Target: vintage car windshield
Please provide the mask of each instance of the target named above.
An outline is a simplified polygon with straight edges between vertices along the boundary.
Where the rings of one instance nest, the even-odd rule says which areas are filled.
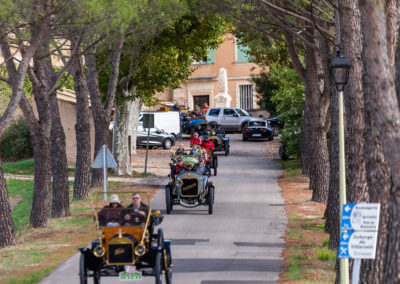
[[[238,108],[234,109],[239,113],[240,116],[251,116],[248,112],[242,109]]]
[[[259,126],[264,127],[266,126],[266,122],[264,121],[252,121],[250,122],[249,122],[248,126],[250,127]]]
[[[145,226],[151,209],[150,206],[150,192],[108,192],[106,195],[106,201],[104,201],[104,193],[99,192],[94,194],[94,221],[97,222],[100,227],[143,227]]]

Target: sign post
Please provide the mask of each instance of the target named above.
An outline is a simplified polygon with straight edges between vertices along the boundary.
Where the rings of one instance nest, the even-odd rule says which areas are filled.
[[[343,206],[340,230],[341,230],[340,237],[340,241],[338,254],[338,258],[343,259],[354,259],[352,282],[354,284],[359,284],[359,276],[361,259],[375,259],[377,236],[377,232],[379,224],[380,204],[378,203],[360,203],[358,204],[344,204]]]
[[[103,177],[104,197],[104,201],[107,201],[107,169],[110,168],[116,168],[117,164],[110,151],[107,146],[108,145],[103,145],[101,149],[98,153],[92,165],[92,168],[103,168]]]
[[[147,167],[148,153],[149,143],[150,129],[153,128],[154,128],[154,114],[144,114],[143,117],[143,128],[148,128],[147,140],[146,147],[145,165],[144,174],[148,173],[147,172]]]

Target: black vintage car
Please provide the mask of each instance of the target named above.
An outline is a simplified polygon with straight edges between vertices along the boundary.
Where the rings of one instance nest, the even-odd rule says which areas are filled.
[[[131,280],[141,280],[143,276],[154,276],[156,284],[163,283],[162,278],[165,277],[165,282],[168,284],[172,283],[172,261],[169,240],[164,240],[163,231],[160,227],[156,233],[154,233],[154,227],[162,222],[162,217],[160,211],[152,211],[150,204],[150,194],[147,192],[139,192],[144,204],[143,214],[132,209],[123,207],[112,208],[109,206],[102,207],[106,202],[102,201],[103,193],[97,194],[94,198],[97,204],[102,204],[95,207],[95,216],[94,216],[98,238],[92,242],[91,247],[79,248],[81,253],[79,267],[80,284],[87,283],[89,277],[93,277],[94,283],[100,283],[102,277],[119,277],[120,281]],[[104,221],[105,216],[118,216],[120,215],[122,219],[109,222]],[[121,198],[128,200],[131,198],[132,192],[126,194],[127,198]],[[129,222],[122,218],[124,214],[129,216]],[[118,192],[117,192],[120,197],[126,193]]]
[[[206,176],[197,173],[192,171],[186,171],[176,176],[169,175],[170,180],[167,186],[166,184],[165,191],[166,211],[168,215],[172,210],[174,205],[179,205],[188,208],[192,208],[203,205],[208,207],[208,213],[211,214],[213,213],[214,196],[215,188]],[[172,163],[171,167],[173,167]]]
[[[243,141],[247,141],[249,139],[267,139],[268,141],[272,141],[273,139],[273,134],[272,129],[271,129],[266,121],[251,121],[243,131]]]

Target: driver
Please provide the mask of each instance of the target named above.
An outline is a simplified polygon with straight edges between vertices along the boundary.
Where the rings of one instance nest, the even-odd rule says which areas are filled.
[[[183,162],[182,158],[178,157],[176,161],[177,161],[177,162],[174,167],[174,173],[173,171],[174,176],[178,175],[186,171],[186,166]]]
[[[218,137],[219,136],[224,137],[225,135],[225,130],[221,127],[223,126],[219,124],[217,127],[216,133]]]
[[[133,193],[132,196],[132,202],[122,213],[122,218],[124,221],[126,226],[127,225],[139,225],[146,222],[146,218],[148,213],[148,207],[145,203],[141,202],[141,197],[139,193]]]

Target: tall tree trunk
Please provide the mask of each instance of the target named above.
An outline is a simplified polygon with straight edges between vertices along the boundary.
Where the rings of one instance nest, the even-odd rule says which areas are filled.
[[[306,99],[304,103],[308,105],[307,109],[305,106],[305,112],[307,111],[304,116],[307,120],[306,125],[308,125],[307,129],[301,128],[306,132],[305,136],[309,138],[308,143],[313,152],[311,156],[310,183],[310,189],[313,190],[312,200],[316,202],[325,203],[327,202],[329,189],[329,174],[330,170],[329,159],[329,155],[327,145],[325,125],[326,119],[326,111],[323,106],[324,106],[323,101],[326,97],[322,96],[319,89],[318,80],[316,52],[312,47],[306,47],[306,64],[307,68],[305,85]]]
[[[118,84],[119,68],[124,39],[124,35],[122,34],[117,39],[114,47],[107,93],[106,100],[103,107],[99,86],[98,77],[98,73],[96,65],[95,50],[91,49],[85,52],[85,57],[87,80],[88,87],[91,100],[92,110],[95,128],[95,143],[94,156],[96,156],[104,144],[108,146],[109,136],[109,131],[110,117],[112,109],[113,108]],[[103,171],[100,169],[93,169],[91,186],[95,187],[103,185]]]
[[[84,78],[82,62],[80,58],[77,58],[73,64],[71,73],[74,80],[74,88],[76,96],[76,107],[77,121],[75,127],[77,148],[76,165],[74,185],[73,198],[79,200],[88,197],[90,190],[90,178],[91,156],[90,125],[90,111],[88,101],[88,89]]]
[[[361,60],[362,45],[361,32],[361,24],[360,13],[357,0],[341,0],[340,5],[341,31],[342,39],[341,43],[344,49],[345,54],[351,62],[351,68],[348,83],[344,91],[344,101],[346,125],[345,139],[346,161],[346,169],[347,201],[350,203],[355,203],[363,201],[368,201],[368,193],[367,189],[364,153],[364,107],[362,83],[363,66]]]
[[[11,208],[9,201],[8,194],[5,181],[3,172],[1,158],[0,161],[0,207],[3,210],[0,210],[0,248],[8,246],[12,246],[16,244],[16,237],[14,225],[12,221]]]
[[[49,100],[51,111],[51,122],[52,120],[51,129],[51,167],[53,179],[52,182],[53,187],[51,217],[55,218],[62,217],[70,215],[69,208],[69,193],[68,168],[66,150],[66,139],[64,130],[61,121],[57,99],[57,94],[54,90],[49,96]],[[50,90],[56,83],[56,75],[54,71],[50,57],[47,57],[43,62],[46,74],[45,82],[47,90]],[[48,42],[45,48],[46,54],[50,54]]]
[[[337,249],[339,245],[339,235],[340,237],[339,228],[340,224],[339,219],[340,214],[339,213],[339,159],[338,118],[338,96],[337,92],[333,92],[330,99],[329,113],[331,117],[331,126],[329,131],[331,152],[330,174],[329,183],[329,191],[327,205],[325,214],[326,220],[325,227],[325,231],[330,234],[329,245],[329,249]]]
[[[130,125],[131,126],[130,131],[131,139],[132,143],[132,154],[136,154],[137,145],[136,143],[138,131],[138,126],[140,113],[142,105],[142,101],[140,98],[136,98],[129,103],[131,103],[130,112],[131,110],[130,116],[131,120]]]
[[[132,174],[131,163],[131,156],[130,158],[131,151],[129,143],[129,128],[130,116],[132,105],[131,101],[124,101],[123,106],[116,106],[115,109],[114,132],[115,134],[114,138],[113,153],[119,167],[114,170],[117,175],[128,175]],[[130,96],[130,91],[124,91],[124,96]],[[130,143],[133,143],[132,139]]]
[[[377,131],[377,136],[381,143],[385,159],[388,163],[391,175],[392,186],[388,201],[384,198],[387,193],[387,187],[383,188],[370,187],[369,191],[371,199],[376,197],[381,203],[381,220],[380,227],[388,219],[387,229],[383,228],[384,232],[388,230],[388,235],[378,237],[387,237],[387,243],[385,247],[384,241],[378,240],[377,258],[370,274],[371,279],[379,279],[384,268],[383,283],[400,283],[399,256],[398,252],[399,248],[400,229],[399,224],[400,212],[399,208],[400,202],[400,154],[398,150],[400,146],[400,116],[394,83],[394,79],[388,51],[386,21],[383,1],[365,0],[360,2],[360,7],[362,23],[363,43],[363,52],[362,57],[365,69],[364,84],[365,107],[369,116],[371,128]],[[371,178],[376,178],[372,173],[368,173]],[[389,213],[384,212],[387,207]]]
[[[49,225],[50,210],[51,178],[51,163],[50,159],[51,155],[50,134],[51,124],[51,120],[48,97],[46,89],[39,81],[34,83],[35,79],[31,75],[30,77],[33,87],[33,93],[39,117],[39,120],[36,120],[32,109],[28,101],[25,96],[21,97],[20,106],[30,131],[33,151],[34,165],[34,184],[32,206],[30,218],[30,224],[34,227],[44,227]],[[40,66],[35,67],[35,73],[39,79],[45,78]],[[34,65],[40,65],[36,61]]]

